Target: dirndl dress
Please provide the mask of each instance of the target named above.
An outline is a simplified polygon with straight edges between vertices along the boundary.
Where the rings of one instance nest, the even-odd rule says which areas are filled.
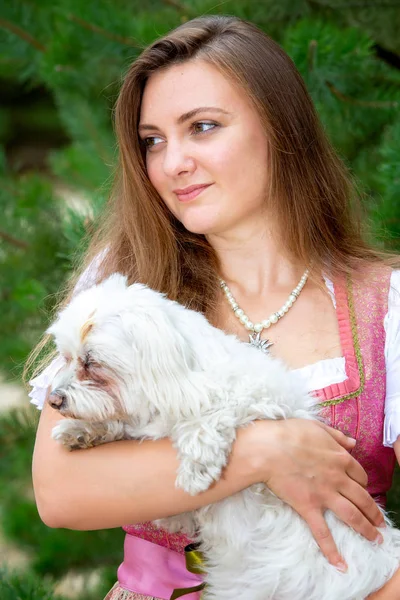
[[[342,382],[329,385],[313,392],[321,409],[320,414],[327,424],[356,439],[357,443],[351,454],[364,468],[368,475],[368,491],[383,508],[386,503],[386,493],[390,489],[395,463],[395,455],[391,444],[382,445],[382,432],[389,436],[389,420],[385,420],[386,379],[385,344],[385,319],[388,312],[388,302],[392,269],[378,265],[372,265],[359,277],[350,279],[340,278],[334,284],[334,292],[341,344],[345,360],[346,378]],[[161,600],[155,596],[148,596],[126,591],[116,583],[105,600]],[[139,534],[153,542],[170,547],[176,540],[175,536],[158,531],[151,525]],[[177,539],[176,551],[182,550]],[[235,597],[234,590],[231,597]],[[132,531],[134,535],[139,533]]]
[[[129,591],[124,589],[120,586],[119,582],[116,583],[103,600],[160,600],[153,596],[144,595],[134,592]]]
[[[103,600],[169,600],[177,594],[184,600],[200,600],[203,581],[202,559],[196,548],[188,537],[181,533],[170,533],[150,522],[125,526],[124,559],[118,570],[118,580]]]

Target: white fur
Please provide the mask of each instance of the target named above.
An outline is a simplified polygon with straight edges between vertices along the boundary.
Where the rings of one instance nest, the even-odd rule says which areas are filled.
[[[54,380],[53,390],[60,390],[67,396],[67,406],[59,411],[68,418],[53,428],[53,437],[70,448],[87,447],[118,439],[171,437],[178,451],[180,462],[176,484],[193,495],[205,490],[218,479],[228,459],[237,429],[257,419],[316,418],[314,403],[299,379],[277,360],[211,326],[201,314],[189,310],[140,284],[127,286],[125,277],[115,274],[101,284],[84,291],[74,298],[48,330],[54,336],[58,349],[70,361]],[[327,511],[326,518],[339,550],[350,567],[345,575],[330,565],[320,551],[307,525],[298,514],[263,485],[259,484],[220,502],[193,512],[156,522],[172,531],[182,531],[198,539],[206,558],[207,569],[205,599],[231,600],[232,594],[244,600],[362,600],[385,584],[400,565],[400,532],[392,527],[386,516],[388,527],[381,529],[385,542],[381,545],[369,542]],[[88,352],[97,364],[93,377],[90,371],[83,376],[79,362]],[[82,341],[80,334],[88,321],[93,327]]]

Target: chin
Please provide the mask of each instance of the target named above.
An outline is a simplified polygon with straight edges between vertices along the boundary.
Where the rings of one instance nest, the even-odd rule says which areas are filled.
[[[210,226],[204,226],[196,224],[194,225],[186,225],[184,222],[183,224],[186,230],[194,234],[207,236],[208,235],[217,233],[217,228]]]
[[[184,228],[194,234],[203,235],[207,235],[221,233],[227,229],[227,224],[222,223],[220,219],[216,218],[219,215],[208,215],[204,216],[185,214],[178,217]]]

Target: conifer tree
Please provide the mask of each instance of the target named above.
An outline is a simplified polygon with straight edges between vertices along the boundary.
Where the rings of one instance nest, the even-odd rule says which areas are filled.
[[[74,256],[85,248],[85,239],[109,193],[117,153],[112,126],[112,110],[123,75],[129,64],[149,42],[186,20],[204,14],[233,14],[256,23],[284,47],[300,70],[332,143],[358,180],[371,221],[373,234],[382,246],[400,251],[400,112],[400,0],[234,0],[222,3],[209,0],[99,0],[90,3],[79,0],[15,0],[1,3],[0,12],[0,268],[0,371],[9,378],[19,378],[24,360],[46,326],[56,295],[72,266]],[[53,598],[52,584],[70,569],[87,571],[98,565],[105,567],[101,590],[83,593],[81,600],[99,599],[110,585],[123,552],[121,531],[77,532],[50,529],[41,523],[35,508],[30,487],[30,465],[37,415],[33,410],[15,412],[0,419],[0,523],[6,539],[24,548],[31,557],[31,570],[23,577],[0,574],[0,598]],[[79,209],[72,207],[71,197],[79,197]],[[400,510],[392,493],[391,507]],[[48,578],[44,587],[40,580],[45,574]],[[23,149],[30,147],[29,158]]]

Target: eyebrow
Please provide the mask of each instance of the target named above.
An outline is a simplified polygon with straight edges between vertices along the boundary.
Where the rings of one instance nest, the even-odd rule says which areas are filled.
[[[223,109],[216,107],[199,107],[197,108],[182,114],[177,120],[177,124],[180,125],[192,118],[196,115],[201,112],[217,112],[222,113],[228,115],[232,114]],[[137,127],[139,131],[152,130],[158,130],[157,126],[149,124],[141,124]]]

